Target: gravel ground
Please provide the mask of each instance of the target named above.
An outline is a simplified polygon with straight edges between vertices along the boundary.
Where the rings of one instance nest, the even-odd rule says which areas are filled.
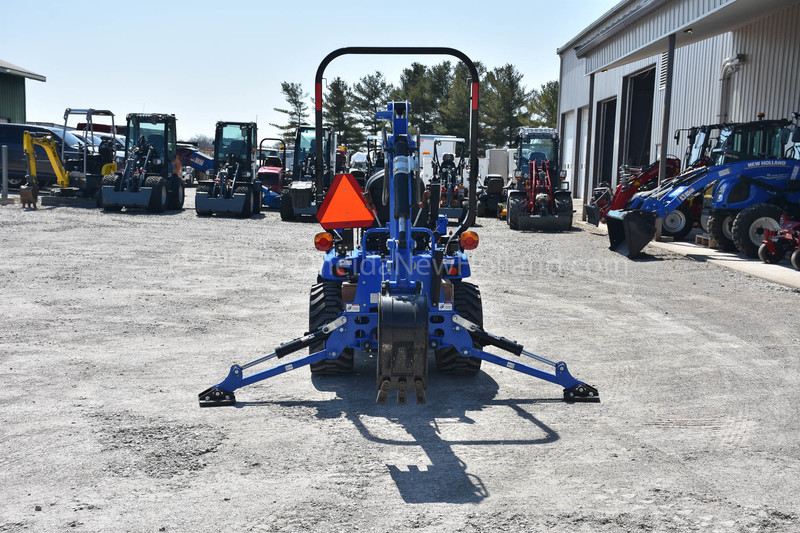
[[[315,223],[282,223],[274,212],[252,220],[196,218],[190,199],[184,212],[158,215],[60,207],[26,211],[16,206],[0,207],[1,310],[0,371],[5,392],[0,407],[0,531],[495,531],[800,531],[800,417],[796,392],[800,365],[797,292],[715,266],[652,249],[646,259],[631,261],[607,250],[606,237],[582,229],[565,234],[515,233],[497,220],[482,220],[480,247],[472,253],[473,281],[482,288],[486,330],[517,340],[550,359],[566,361],[575,376],[599,387],[602,404],[561,403],[561,388],[491,364],[475,377],[430,376],[427,405],[375,405],[374,362],[357,358],[355,376],[313,379],[306,368],[237,391],[237,407],[199,409],[196,394],[224,378],[231,363],[250,361],[306,330],[309,291],[321,259],[312,244]]]

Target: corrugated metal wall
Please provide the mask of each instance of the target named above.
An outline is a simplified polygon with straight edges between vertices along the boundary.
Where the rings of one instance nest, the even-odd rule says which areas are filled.
[[[700,17],[735,1],[736,0],[697,0],[689,2],[669,2],[649,16],[630,25],[625,31],[610,38],[600,47],[587,58],[586,72],[596,70],[612,63],[624,55],[638,49],[671,33],[672,28],[679,28],[692,23]]]
[[[754,120],[756,112],[765,112],[767,118],[785,118],[793,111],[800,111],[800,4],[796,4],[733,32],[732,45],[734,53],[746,53],[747,59],[740,71],[732,75],[731,92],[731,120],[736,121]]]
[[[25,78],[6,74],[0,74],[0,118],[8,119],[9,122],[25,122]]]
[[[779,11],[728,33],[676,49],[669,142],[666,148],[668,154],[682,157],[686,147],[685,134],[678,145],[671,138],[676,129],[718,122],[721,70],[723,60],[741,53],[748,55],[746,63],[731,76],[730,119],[734,121],[755,120],[757,112],[765,112],[768,118],[786,118],[793,111],[800,111],[800,3],[794,3]],[[594,177],[597,156],[594,152],[597,131],[597,103],[612,98],[618,98],[615,135],[614,168],[618,168],[619,144],[622,137],[620,117],[624,104],[622,100],[624,78],[651,65],[661,68],[661,55],[595,74],[595,94],[592,110],[594,121],[592,134],[589,176]],[[588,104],[589,83],[584,60],[577,58],[571,49],[562,52],[562,71],[560,115]],[[651,153],[657,155],[661,140],[661,126],[663,118],[664,92],[656,87],[654,97]],[[706,9],[714,9],[723,0],[701,0]]]

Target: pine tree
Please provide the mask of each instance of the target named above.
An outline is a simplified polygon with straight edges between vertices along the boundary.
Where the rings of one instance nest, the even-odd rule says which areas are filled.
[[[521,82],[523,76],[512,64],[507,64],[502,67],[497,67],[486,75],[486,111],[487,139],[496,146],[503,146],[512,144],[516,136],[518,128],[528,122],[524,110],[530,98],[531,94]]]
[[[308,93],[303,93],[301,83],[281,82],[281,92],[285,97],[290,109],[272,108],[276,111],[287,115],[287,124],[283,125],[273,124],[269,124],[281,130],[281,134],[285,142],[290,142],[294,140],[294,136],[298,126],[307,122],[308,106],[304,100],[308,97]]]

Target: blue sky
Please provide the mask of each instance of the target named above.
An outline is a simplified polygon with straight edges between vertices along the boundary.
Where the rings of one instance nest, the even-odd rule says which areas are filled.
[[[111,109],[122,123],[127,112],[175,113],[181,140],[199,133],[213,136],[215,121],[258,121],[260,137],[271,136],[278,131],[268,123],[284,123],[284,117],[272,110],[287,105],[280,92],[280,81],[299,82],[311,94],[316,68],[329,51],[346,46],[444,46],[456,48],[490,69],[511,62],[524,74],[523,82],[530,89],[559,77],[557,49],[616,4],[618,0],[569,0],[492,3],[450,2],[333,2],[215,1],[177,2],[145,0],[130,2],[0,0],[0,58],[47,77],[47,83],[26,80],[28,120],[61,123],[65,107]],[[379,68],[390,82],[397,82],[402,69],[415,60],[430,64],[451,58],[433,56],[425,58],[406,56],[346,56],[333,61],[326,71],[327,80],[340,76],[350,83]]]

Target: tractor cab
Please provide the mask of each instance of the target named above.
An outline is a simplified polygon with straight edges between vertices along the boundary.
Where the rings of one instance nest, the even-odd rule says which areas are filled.
[[[244,123],[236,122],[218,122],[216,126],[214,149],[214,167],[217,172],[217,178],[224,171],[227,179],[233,179],[232,172],[237,172],[236,180],[245,181],[252,181],[255,169],[254,149],[256,142],[257,130],[255,122]]]
[[[783,157],[787,127],[791,124],[786,120],[758,120],[758,121],[728,125],[724,126],[720,132],[717,147],[711,151],[712,158],[714,165],[721,165],[738,161],[766,159],[775,159]]]
[[[182,167],[177,148],[176,121],[174,114],[156,114],[135,113],[127,115],[127,136],[125,152],[125,160],[121,175],[105,177],[103,181],[102,204],[105,211],[119,211],[122,207],[131,208],[136,207],[145,208],[153,212],[162,212],[166,209],[181,210],[184,202],[184,186],[181,178]]]
[[[174,115],[156,114],[128,114],[127,123],[126,161],[137,155],[144,155],[149,153],[147,174],[158,174],[165,178],[174,173],[179,173],[181,165],[177,157],[176,123]]]
[[[198,182],[195,198],[195,208],[198,216],[207,216],[213,214],[232,214],[244,218],[259,214],[262,201],[262,193],[261,184],[255,177],[257,171],[255,155],[255,145],[257,141],[257,125],[253,122],[229,122],[219,121],[216,125],[214,147],[213,170],[209,174],[212,179]]]
[[[298,181],[313,181],[315,174],[316,155],[315,136],[315,128],[312,126],[300,126],[296,133],[293,166],[293,180]],[[327,170],[330,166],[330,155],[329,151],[331,130],[328,128],[324,128],[323,145],[323,163]]]
[[[517,165],[515,176],[519,188],[523,185],[529,173],[530,162],[542,163],[549,160],[550,172],[558,176],[559,146],[559,140],[557,130],[550,128],[520,128],[516,141],[517,147],[517,153],[515,158]]]
[[[296,217],[306,215],[315,216],[332,181],[334,173],[340,164],[338,154],[333,151],[337,148],[336,135],[329,127],[321,128],[322,140],[321,169],[322,179],[319,183],[316,179],[317,173],[317,160],[316,129],[312,126],[299,126],[296,134],[291,187],[283,191],[280,198],[279,207],[282,220],[292,220]],[[345,160],[342,156],[341,165]]]

